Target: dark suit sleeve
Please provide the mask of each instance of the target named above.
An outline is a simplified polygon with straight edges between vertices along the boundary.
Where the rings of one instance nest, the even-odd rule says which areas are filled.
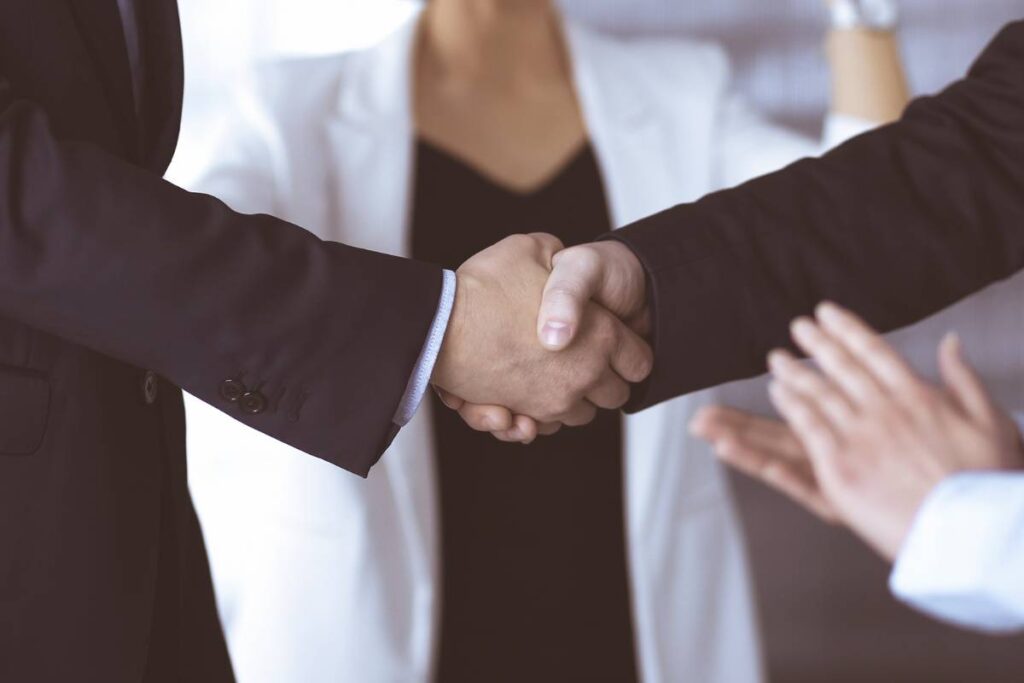
[[[305,230],[267,216],[242,216],[213,198],[184,191],[89,144],[57,140],[44,113],[34,104],[13,98],[0,75],[0,314],[131,364],[155,370],[183,388],[264,433],[363,476],[387,446],[397,430],[391,423],[438,307],[442,278],[439,268],[319,240]],[[266,397],[266,410],[250,416],[221,396],[222,383],[231,377]]]
[[[884,331],[910,324],[1024,267],[1024,21],[1006,26],[965,77],[938,95],[913,102],[900,121],[850,141],[820,159],[800,161],[786,169],[648,218],[608,236],[632,247],[648,271],[654,321],[655,369],[650,380],[634,392],[633,411],[697,389],[763,373],[768,350],[788,344],[788,323],[825,298],[850,306]]]

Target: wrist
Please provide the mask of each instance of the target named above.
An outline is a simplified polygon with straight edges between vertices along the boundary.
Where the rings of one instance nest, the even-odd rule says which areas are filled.
[[[467,326],[466,318],[468,310],[467,300],[470,295],[469,291],[476,285],[473,277],[461,271],[456,271],[456,282],[455,293],[450,316],[431,377],[431,383],[448,392],[457,393],[459,381],[458,376],[458,369],[465,366],[460,357],[463,346],[464,333]]]

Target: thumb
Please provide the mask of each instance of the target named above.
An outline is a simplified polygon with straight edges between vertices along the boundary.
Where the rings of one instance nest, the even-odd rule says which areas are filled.
[[[537,329],[539,340],[546,349],[558,351],[568,347],[578,331],[585,307],[601,284],[601,264],[599,258],[586,248],[571,248],[554,255],[552,259],[553,267],[544,290],[538,318]]]
[[[949,392],[965,411],[969,415],[976,418],[986,418],[992,415],[993,405],[988,393],[973,367],[964,359],[962,345],[957,335],[950,333],[942,340],[939,350],[939,365],[941,374]]]

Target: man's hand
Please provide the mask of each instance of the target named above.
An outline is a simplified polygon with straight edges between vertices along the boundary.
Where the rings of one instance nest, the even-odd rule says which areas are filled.
[[[822,516],[842,520],[888,560],[896,556],[919,508],[931,490],[946,477],[961,470],[1024,467],[1024,453],[1015,423],[997,407],[963,356],[958,340],[950,335],[939,346],[939,364],[945,387],[936,387],[921,379],[885,341],[855,316],[832,304],[820,306],[816,321],[801,318],[792,325],[795,342],[822,368],[819,373],[783,351],[772,352],[769,362],[774,378],[770,396],[789,426],[722,409],[707,410],[695,419],[692,430],[713,442],[723,459],[783,490]]]
[[[538,345],[535,334],[536,315],[554,255],[563,247],[560,242],[549,234],[515,235],[474,256],[460,267],[454,309],[432,379],[447,403],[459,409],[476,406],[486,412],[496,405],[540,423],[538,430],[552,431],[560,424],[573,426],[586,424],[594,418],[597,408],[619,408],[629,397],[629,382],[641,381],[649,373],[652,361],[650,349],[642,339],[608,311],[595,304],[584,304],[575,323],[575,342],[556,354]],[[498,424],[488,424],[491,432],[512,426],[506,412]]]
[[[550,350],[566,349],[581,329],[586,311],[593,301],[605,308],[640,334],[646,334],[649,326],[646,295],[646,276],[640,261],[628,247],[616,241],[603,241],[573,247],[557,253],[552,257],[552,270],[545,287],[537,321],[538,336],[542,344]]]
[[[543,347],[553,351],[565,350],[573,341],[580,330],[584,314],[595,302],[624,321],[638,334],[646,335],[649,325],[646,298],[646,276],[641,264],[629,248],[617,242],[607,241],[577,246],[553,253],[550,257],[551,272],[546,283],[536,320],[538,337]],[[525,415],[515,415],[505,407],[469,402],[448,392],[441,391],[441,397],[448,407],[458,411],[466,423],[474,429],[491,432],[498,440],[529,443],[539,435],[553,434],[562,426],[558,421],[541,423]]]

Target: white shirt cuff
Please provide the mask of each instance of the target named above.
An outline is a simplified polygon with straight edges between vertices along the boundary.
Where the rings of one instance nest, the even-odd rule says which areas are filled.
[[[897,597],[914,607],[938,619],[957,625],[987,632],[1002,633],[1024,629],[1024,472],[965,472],[946,478],[929,496],[919,511],[890,576],[890,588]]]
[[[878,127],[879,123],[850,115],[835,113],[829,113],[825,120],[822,138],[825,149],[830,149],[846,141]]]
[[[442,345],[454,304],[457,280],[454,271],[445,270],[443,274],[443,283],[441,296],[438,308],[428,334],[427,338],[393,420],[397,426],[403,427],[412,419],[422,402],[430,383],[430,379]]]

